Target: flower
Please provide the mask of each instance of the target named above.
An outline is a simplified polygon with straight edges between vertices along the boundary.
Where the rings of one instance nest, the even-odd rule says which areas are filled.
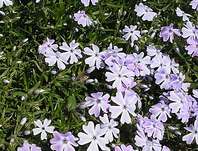
[[[53,133],[53,137],[50,141],[51,145],[51,149],[57,151],[75,151],[74,147],[73,146],[77,147],[78,145],[75,141],[79,140],[73,136],[71,132],[68,132],[64,134],[60,133],[56,131]]]
[[[152,21],[154,18],[155,17],[157,16],[157,13],[153,12],[153,10],[147,6],[142,3],[140,3],[137,5],[136,3],[135,7],[135,11],[137,14],[137,16],[141,17],[142,15],[142,20],[145,21]]]
[[[198,89],[194,89],[196,90],[193,90],[193,96],[196,98],[198,98]]]
[[[108,116],[106,115],[108,114],[104,114],[104,116],[101,116],[99,117],[101,122],[102,122],[101,127],[105,132],[106,130],[105,137],[109,142],[112,142],[113,141],[113,137],[118,138],[118,136],[119,132],[120,132],[118,128],[115,127],[118,126],[118,123],[116,122],[112,119],[109,120]]]
[[[4,3],[6,5],[4,6],[8,6],[13,5],[13,2],[11,0],[0,0],[0,8],[4,7],[3,6]]]
[[[95,4],[99,1],[97,0],[81,0],[82,4],[83,3],[85,7],[89,6],[90,3],[94,4],[92,5],[97,5]]]
[[[92,21],[88,15],[86,15],[85,11],[78,11],[78,12],[74,14],[74,20],[78,22],[78,24],[83,26],[83,27],[92,25],[93,22]]]
[[[41,148],[36,146],[35,144],[29,144],[28,142],[24,142],[22,147],[19,147],[18,146],[17,151],[41,151]]]
[[[188,54],[194,56],[192,57],[198,56],[198,37],[197,39],[191,40],[188,41],[188,43],[189,45],[184,48],[188,51]]]
[[[150,61],[150,67],[153,68],[159,67],[163,62],[162,61],[163,54],[162,54],[161,50],[156,48],[155,46],[150,45],[148,46],[147,47],[147,51],[146,49],[148,56],[152,57]]]
[[[182,36],[183,38],[187,38],[187,43],[191,43],[193,40],[198,39],[198,29],[191,23],[193,22],[188,22],[184,25],[186,26],[182,28]]]
[[[117,57],[122,58],[126,56],[126,55],[123,51],[122,53],[123,48],[118,48],[117,46],[113,46],[111,42],[110,44],[106,51],[101,52],[102,61],[103,60],[105,60],[105,63],[109,61],[107,60],[112,58],[110,57],[116,58]]]
[[[133,46],[135,41],[136,41],[141,37],[140,32],[140,31],[135,29],[137,29],[137,26],[130,25],[129,27],[125,25],[125,28],[123,30],[124,33],[127,33],[122,37],[126,40],[129,40],[130,38],[131,42],[131,46]]]
[[[171,118],[169,117],[171,117],[170,114],[170,109],[168,105],[167,106],[163,100],[162,100],[157,104],[152,106],[149,110],[150,113],[152,113],[151,117],[154,118],[158,119],[160,121],[165,122],[167,121],[167,117]]]
[[[134,53],[132,54],[127,56],[125,62],[126,65],[128,69],[134,73],[136,77],[137,76],[145,76],[150,74],[150,68],[149,70],[148,66],[150,63],[150,57],[148,56],[144,57],[144,53],[142,52],[139,54]]]
[[[110,94],[107,94],[103,95],[103,92],[98,92],[96,93],[91,93],[91,97],[89,97],[89,96],[85,98],[86,102],[82,105],[85,107],[91,107],[90,111],[89,109],[89,114],[91,115],[95,115],[97,118],[100,114],[101,109],[103,112],[107,113],[107,109],[109,108],[109,100],[108,100],[110,96],[108,95]]]
[[[185,95],[181,92],[171,91],[170,94],[171,95],[167,98],[172,101],[174,101],[170,103],[169,106],[171,108],[171,112],[174,113],[178,113],[183,106],[183,102],[187,100],[186,99]]]
[[[48,126],[51,124],[51,120],[45,119],[43,123],[42,124],[41,120],[38,120],[34,121],[34,123],[36,127],[36,128],[33,129],[33,134],[36,135],[40,134],[41,132],[41,140],[47,139],[47,133],[45,132],[52,133],[53,133],[55,127],[53,126]]]
[[[112,87],[115,88],[121,88],[122,86],[122,84],[128,85],[126,84],[130,83],[130,81],[133,81],[133,78],[132,78],[134,74],[132,74],[134,73],[126,68],[128,67],[122,66],[120,67],[119,65],[115,64],[114,65],[114,66],[109,68],[111,72],[106,72],[105,77],[106,75],[106,80],[107,82],[111,82],[113,81]]]
[[[48,63],[49,66],[52,66],[56,64],[57,62],[57,68],[58,66],[59,70],[63,70],[67,67],[64,65],[68,64],[67,60],[68,59],[64,57],[63,53],[62,53],[58,51],[56,52],[51,52],[51,53],[46,55],[45,62]]]
[[[113,97],[111,98],[114,103],[116,103],[117,106],[110,106],[111,117],[113,118],[117,118],[120,114],[121,116],[120,122],[123,124],[126,123],[128,124],[131,123],[131,119],[129,113],[133,115],[134,116],[136,116],[136,113],[134,112],[136,108],[136,103],[138,102],[138,98],[136,94],[127,94],[123,95],[121,92],[117,92],[115,97]]]
[[[76,43],[74,39],[69,45],[65,42],[62,43],[62,46],[58,47],[62,50],[64,50],[64,53],[63,51],[62,56],[64,59],[65,60],[69,61],[70,64],[76,63],[78,62],[78,58],[82,58],[81,51],[78,47],[79,47],[79,43]]]
[[[194,9],[198,11],[198,0],[192,0],[190,4],[192,7],[192,9]]]
[[[154,75],[155,79],[155,83],[161,86],[160,87],[161,89],[165,88],[163,89],[169,89],[170,87],[169,83],[170,81],[170,75],[168,74],[170,74],[167,68],[163,67],[159,67],[156,71]]]
[[[163,41],[168,41],[169,39],[171,43],[173,43],[174,35],[175,33],[178,37],[179,36],[181,35],[179,29],[175,29],[173,28],[173,24],[168,25],[170,26],[165,26],[161,28],[160,37],[163,38]]]
[[[163,146],[162,151],[170,151],[170,150],[167,146]]]
[[[135,143],[137,146],[142,148],[142,151],[160,151],[161,149],[161,143],[160,145],[159,140],[157,140],[150,138],[150,139],[146,136],[142,127],[138,125],[137,126],[138,130],[137,131],[137,135],[135,137]]]
[[[133,147],[130,145],[127,146],[123,144],[119,146],[116,146],[114,149],[114,151],[134,151]]]
[[[89,147],[88,147],[87,151],[99,151],[99,147],[102,151],[110,151],[110,149],[105,145],[108,143],[108,139],[107,141],[106,138],[103,137],[105,134],[107,132],[101,129],[99,124],[98,123],[95,127],[94,124],[91,120],[87,125],[83,125],[83,129],[85,133],[80,132],[79,134],[78,132],[78,136],[80,140],[77,142],[81,145],[84,145],[90,143]]]
[[[163,123],[159,121],[154,118],[153,119],[151,118],[152,119],[146,118],[143,119],[142,127],[144,128],[144,132],[147,133],[148,138],[149,137],[153,137],[155,139],[162,140],[163,138],[164,132],[164,128]]]
[[[182,17],[182,20],[185,21],[189,21],[189,18],[187,17],[191,17],[191,15],[186,13],[183,11],[178,7],[176,9],[176,13],[178,17]]]
[[[92,44],[92,49],[88,48],[89,47],[84,48],[84,53],[89,56],[91,56],[85,59],[85,63],[89,65],[91,67],[97,67],[95,68],[100,69],[101,67],[102,62],[101,55],[99,51],[99,47],[96,45]]]
[[[197,118],[194,122],[194,125],[192,125],[189,127],[185,127],[186,130],[190,132],[190,133],[184,136],[183,136],[182,140],[185,141],[186,141],[187,144],[191,144],[193,142],[194,138],[197,145],[198,143],[198,120]]]
[[[175,74],[178,74],[179,72],[178,67],[179,69],[179,64],[175,62],[175,60],[170,58],[169,56],[165,55],[163,55],[162,60],[162,67],[165,68],[166,68],[166,69],[169,74],[172,72]]]
[[[55,40],[53,39],[49,39],[48,37],[47,39],[43,44],[39,46],[38,50],[40,54],[42,54],[46,56],[50,55],[50,54],[54,52],[52,51],[57,51],[58,50],[58,46],[59,45],[55,44]]]

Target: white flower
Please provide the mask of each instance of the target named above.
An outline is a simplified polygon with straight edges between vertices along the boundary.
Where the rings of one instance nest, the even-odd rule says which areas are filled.
[[[102,62],[101,55],[99,51],[99,47],[96,45],[92,44],[92,49],[88,48],[89,47],[84,48],[84,54],[85,54],[91,57],[89,57],[85,59],[85,63],[89,65],[89,67],[97,67],[95,68],[100,69],[101,67]]]
[[[149,45],[148,47],[147,45],[147,54],[151,57],[153,57],[150,62],[150,67],[153,68],[159,67],[162,63],[162,54],[160,49],[158,49],[154,46]]]
[[[176,13],[178,17],[182,17],[182,20],[185,21],[189,21],[189,18],[187,17],[191,17],[191,15],[186,13],[183,11],[178,7],[176,9]]]
[[[196,90],[193,90],[193,96],[196,98],[198,98],[198,89],[194,89]]]
[[[57,66],[60,70],[64,70],[66,66],[64,65],[67,64],[68,64],[67,59],[63,54],[64,53],[56,52],[51,52],[50,54],[46,55],[45,62],[48,63],[49,66],[52,66],[56,64],[57,62]]]
[[[186,98],[184,94],[180,92],[171,91],[170,94],[171,95],[167,98],[172,101],[174,101],[170,103],[169,106],[171,108],[171,112],[174,113],[178,113],[183,106],[183,102],[185,102]]]
[[[152,21],[153,20],[156,15],[157,17],[157,13],[153,12],[153,10],[147,6],[141,3],[137,4],[139,5],[135,5],[135,11],[137,14],[137,16],[141,17],[142,15],[142,20],[145,21]]]
[[[112,119],[109,120],[108,116],[106,115],[108,114],[104,114],[103,118],[102,116],[99,117],[101,121],[103,124],[101,124],[101,128],[105,130],[103,131],[106,131],[105,138],[108,140],[110,141],[108,142],[112,142],[114,137],[117,138],[118,138],[118,135],[120,131],[115,127],[119,124],[117,122]]]
[[[93,23],[89,16],[88,17],[85,13],[85,11],[78,11],[78,12],[74,14],[74,20],[78,22],[78,24],[84,26],[82,27],[89,26]]]
[[[171,71],[175,74],[178,73],[179,73],[179,69],[177,68],[179,68],[179,64],[176,63],[174,59],[171,60],[170,56],[167,56],[163,55],[161,62],[162,60],[162,65],[165,69],[166,67],[166,69],[170,75]]]
[[[142,148],[142,151],[161,151],[161,144],[160,144],[158,139],[155,139],[157,140],[151,138],[149,139],[145,134],[143,128],[138,125],[137,126],[138,130],[137,131],[137,135],[135,137],[135,145]]]
[[[8,6],[13,5],[13,2],[10,0],[0,0],[0,8],[4,7],[3,6],[4,3],[7,7]]]
[[[107,82],[111,82],[113,81],[112,87],[114,88],[118,88],[118,89],[122,87],[123,84],[127,85],[129,83],[132,81],[133,81],[133,79],[134,73],[131,71],[127,69],[128,68],[124,66],[120,67],[120,66],[116,64],[112,67],[110,67],[110,71],[112,72],[106,72],[105,77],[106,75],[106,80]]]
[[[126,123],[128,124],[131,123],[131,119],[129,113],[133,115],[134,116],[136,116],[136,113],[134,112],[136,108],[136,103],[138,102],[138,98],[136,94],[127,94],[127,93],[123,96],[124,95],[120,92],[117,92],[115,97],[112,97],[112,100],[115,104],[116,103],[117,106],[110,106],[111,117],[113,118],[117,118],[120,114],[121,116],[120,122],[123,124]]]
[[[150,64],[150,58],[152,57],[148,56],[145,56],[144,58],[144,54],[142,51],[140,54],[134,53],[130,55],[127,56],[126,59],[127,68],[135,74],[135,76],[145,76],[150,74],[150,69],[148,68]]]
[[[192,124],[190,127],[186,127],[185,129],[190,132],[190,133],[184,136],[183,136],[182,140],[185,141],[186,141],[187,144],[191,144],[193,142],[194,138],[197,145],[198,143],[198,119],[196,119],[193,126]]]
[[[140,32],[140,31],[135,29],[137,29],[137,26],[130,25],[129,27],[127,26],[125,26],[125,28],[123,30],[124,33],[127,33],[122,37],[126,40],[129,40],[130,38],[131,42],[131,46],[133,46],[135,41],[136,41],[141,37]]]
[[[106,138],[102,137],[105,135],[106,131],[105,131],[102,129],[101,129],[99,124],[98,123],[95,127],[94,124],[91,120],[89,123],[88,121],[88,125],[83,125],[83,129],[85,133],[80,132],[79,134],[78,132],[78,136],[80,140],[77,142],[81,145],[84,145],[90,143],[89,147],[88,147],[87,151],[99,151],[99,147],[102,151],[110,151],[110,149],[105,145],[108,144],[108,140],[106,140]]]
[[[192,9],[194,9],[198,11],[198,0],[192,0],[190,4],[192,7]]]
[[[47,139],[47,133],[45,132],[52,133],[54,132],[54,128],[56,128],[54,126],[50,126],[51,122],[51,120],[45,119],[43,123],[42,124],[41,120],[34,121],[34,123],[36,127],[36,128],[33,129],[33,134],[36,135],[40,134],[41,132],[41,140]]]
[[[60,49],[66,51],[61,54],[61,55],[64,59],[65,60],[69,61],[70,64],[76,63],[78,62],[78,58],[82,58],[81,51],[82,50],[78,49],[79,45],[79,43],[76,43],[74,39],[69,45],[65,42],[62,43],[62,46],[59,47]]]
[[[81,0],[82,4],[83,3],[85,7],[89,6],[90,3],[94,4],[92,5],[97,5],[95,4],[99,1],[97,0]]]
[[[193,22],[187,22],[185,26],[185,27],[182,28],[182,36],[183,38],[187,38],[187,42],[189,43],[194,40],[198,38],[198,29],[191,23]]]

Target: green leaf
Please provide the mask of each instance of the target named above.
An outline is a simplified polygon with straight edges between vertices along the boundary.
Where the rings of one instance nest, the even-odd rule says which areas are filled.
[[[76,97],[73,95],[72,95],[68,97],[67,100],[67,107],[69,111],[71,111],[75,109],[76,107]]]

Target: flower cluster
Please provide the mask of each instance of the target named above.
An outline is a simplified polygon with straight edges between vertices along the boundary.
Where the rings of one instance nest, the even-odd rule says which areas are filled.
[[[163,141],[165,134],[166,124],[173,116],[187,126],[183,129],[189,133],[183,135],[182,140],[189,144],[193,143],[194,139],[198,145],[198,90],[193,90],[193,94],[190,94],[190,84],[185,81],[185,75],[181,70],[178,63],[167,54],[163,52],[159,46],[152,44],[148,44],[145,48],[139,47],[140,41],[144,33],[142,28],[136,25],[124,25],[122,32],[124,41],[130,41],[131,46],[138,48],[138,52],[125,53],[124,49],[110,43],[108,48],[103,48],[99,45],[93,43],[88,46],[82,46],[73,39],[70,43],[64,42],[60,46],[56,44],[55,40],[47,38],[38,48],[38,52],[44,56],[46,63],[50,66],[56,66],[60,70],[64,70],[67,66],[80,62],[88,67],[87,74],[92,74],[93,71],[101,72],[105,78],[105,85],[108,92],[99,90],[86,95],[84,101],[79,105],[81,109],[87,110],[89,115],[94,117],[95,120],[88,120],[82,127],[82,132],[79,131],[76,138],[71,132],[62,133],[56,130],[54,126],[50,126],[51,120],[45,119],[43,123],[39,120],[34,121],[36,128],[33,129],[33,135],[41,134],[41,140],[48,140],[47,133],[53,134],[53,138],[50,139],[51,149],[57,151],[75,151],[75,148],[82,146],[87,147],[87,151],[109,151],[113,148],[116,151],[133,151],[140,148],[144,151],[168,151],[170,150]],[[194,57],[198,56],[198,28],[190,21],[191,15],[184,12],[178,7],[175,11],[177,16],[181,17],[185,25],[180,29],[176,28],[172,23],[165,26],[161,27],[158,37],[162,38],[163,42],[167,42],[174,43],[175,37],[183,37],[188,45],[184,48]],[[149,82],[154,81],[157,87],[163,91],[160,95],[156,104],[152,104],[147,115],[140,112],[144,103],[141,93],[145,78]],[[130,145],[126,144],[117,143],[113,147],[112,143],[119,139],[121,130],[119,128],[123,125],[130,125],[135,122],[136,124],[136,133],[133,139],[135,143]],[[159,16],[153,9],[141,3],[135,5],[136,16],[141,17],[142,21],[152,21]],[[80,25],[84,27],[93,25],[92,19],[83,11],[78,11],[74,16],[74,20]],[[18,147],[18,151],[40,151],[41,149],[33,144],[29,144],[25,142],[22,147]],[[86,7],[91,4],[96,5],[99,0],[81,0],[82,4]],[[193,0],[190,4],[194,10],[198,10],[198,4],[197,0]]]

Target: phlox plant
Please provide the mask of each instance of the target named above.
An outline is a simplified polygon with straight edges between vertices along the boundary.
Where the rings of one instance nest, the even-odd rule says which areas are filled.
[[[198,150],[198,140],[198,63],[197,59],[198,55],[198,0],[192,0],[187,1],[181,0],[132,0],[34,0],[0,0],[0,122],[0,150],[5,151],[127,151],[177,151]]]

